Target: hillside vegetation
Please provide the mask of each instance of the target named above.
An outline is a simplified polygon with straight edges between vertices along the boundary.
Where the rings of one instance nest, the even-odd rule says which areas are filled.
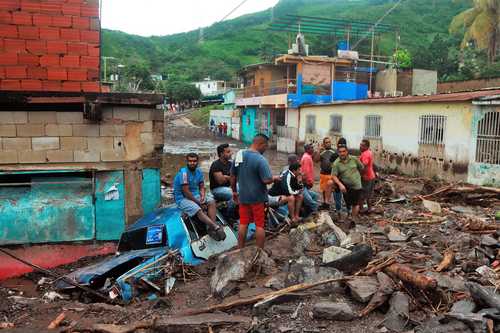
[[[198,80],[207,77],[230,80],[242,66],[267,60],[274,55],[287,52],[289,33],[268,31],[272,16],[271,9],[218,23],[204,29],[204,41],[199,41],[199,30],[173,35],[149,38],[131,35],[117,31],[103,30],[103,55],[115,57],[123,64],[141,63],[153,73],[157,73],[182,80]],[[457,64],[450,64],[450,57],[459,57],[452,53],[457,50],[460,44],[460,37],[449,37],[448,28],[454,16],[473,6],[469,0],[403,0],[401,4],[382,22],[399,26],[401,35],[399,46],[407,49],[413,56],[414,66],[438,69],[442,78],[453,78],[453,73],[458,71]],[[375,22],[387,12],[397,1],[390,0],[281,0],[274,9],[273,17],[281,17],[287,14],[294,14],[333,18],[340,18]],[[311,46],[312,54],[333,55],[335,41],[332,37],[306,34],[306,40]],[[395,34],[386,34],[377,41],[378,53],[389,55],[393,53],[396,41]],[[369,47],[368,41],[361,48],[362,52]]]

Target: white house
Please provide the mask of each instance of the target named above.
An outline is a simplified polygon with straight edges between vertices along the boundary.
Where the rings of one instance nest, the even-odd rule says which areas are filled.
[[[326,135],[336,140],[340,137],[346,138],[349,148],[356,150],[362,139],[369,139],[378,165],[418,176],[431,177],[435,176],[452,181],[466,181],[474,184],[500,186],[500,100],[500,90],[487,90],[482,91],[424,96],[411,96],[396,98],[385,98],[307,106],[301,107],[299,111],[299,140],[303,142],[320,142]]]
[[[216,80],[212,80],[208,77],[209,78],[206,78],[202,81],[192,83],[198,88],[199,88],[203,96],[209,96],[221,94],[225,92],[226,90],[226,82],[224,81]]]

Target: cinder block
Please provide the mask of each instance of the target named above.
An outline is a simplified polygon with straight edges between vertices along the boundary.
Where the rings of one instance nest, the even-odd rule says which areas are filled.
[[[139,113],[137,109],[136,108],[124,107],[114,107],[113,110],[113,118],[116,119],[127,121],[138,121],[139,119]]]
[[[56,114],[58,124],[83,124],[83,112],[57,112],[57,116]]]
[[[124,151],[122,150],[103,150],[105,151],[101,151],[101,161],[106,162],[110,162],[123,161],[125,157]]]
[[[100,136],[111,136],[113,137],[118,136],[125,136],[125,125],[100,125]]]
[[[0,164],[14,164],[18,163],[18,159],[17,152],[15,151],[0,151]]]
[[[141,141],[143,145],[148,146],[153,146],[154,144],[154,138],[153,133],[141,133]]]
[[[114,138],[112,137],[94,137],[96,138],[89,137],[87,140],[88,150],[93,151],[97,151],[112,150],[114,146]]]
[[[144,121],[143,123],[141,132],[146,133],[154,132],[153,131],[153,121]]]
[[[74,151],[74,162],[99,162],[100,160],[100,153],[97,151]]]
[[[17,112],[9,111],[0,111],[0,123],[3,124],[24,124],[28,122],[27,112],[21,111]]]
[[[139,116],[139,120],[142,121],[146,121],[153,120],[152,112],[154,112],[150,109],[138,109]]]
[[[68,137],[72,136],[72,126],[69,124],[49,124],[45,126],[45,135],[53,137],[58,137],[56,136],[63,137]]]
[[[105,107],[102,111],[102,120],[109,120],[113,119],[113,108],[109,107]]]
[[[60,149],[60,141],[59,137],[33,137],[32,140],[32,150],[36,151],[49,150],[56,150]]]
[[[16,130],[18,138],[19,137],[32,137],[43,136],[45,131],[44,126],[41,124],[26,124],[22,125],[16,125]]]
[[[31,139],[29,138],[3,138],[2,141],[2,146],[4,151],[12,151],[19,150],[17,151],[26,150],[31,150]]]
[[[15,125],[0,125],[0,137],[15,137],[16,135],[16,129]]]
[[[61,137],[60,139],[61,149],[65,151],[83,151],[87,150],[87,143],[86,138],[82,137]]]
[[[116,150],[123,150],[125,149],[124,138],[122,137],[115,137],[114,140],[113,149]]]
[[[46,156],[48,162],[56,163],[60,163],[73,162],[74,160],[74,155],[73,151],[54,150],[56,151],[47,151]]]
[[[28,122],[31,124],[45,124],[56,123],[57,121],[56,112],[54,111],[31,111],[29,112],[28,113]]]
[[[152,120],[160,121],[164,121],[164,112],[163,110],[153,109],[152,112]]]
[[[73,125],[73,134],[74,136],[85,137],[96,137],[100,136],[99,125],[95,124],[83,124],[81,125]],[[104,136],[115,136],[113,135],[101,135]]]
[[[18,157],[19,163],[29,164],[34,163],[45,163],[47,162],[46,157],[46,152],[44,151],[21,151],[19,152],[18,153]]]

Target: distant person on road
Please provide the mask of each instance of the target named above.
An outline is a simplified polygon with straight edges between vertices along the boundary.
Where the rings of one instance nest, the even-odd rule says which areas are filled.
[[[351,214],[353,218],[357,218],[359,211],[359,205],[362,188],[361,176],[361,172],[363,172],[365,167],[356,157],[350,156],[347,147],[343,146],[338,147],[339,158],[333,163],[332,170],[332,174],[333,180],[343,194],[346,205],[348,209],[352,209]]]
[[[202,171],[198,168],[199,156],[194,153],[189,153],[186,157],[187,166],[180,169],[174,179],[173,188],[174,186],[174,198],[177,205],[180,210],[191,218],[196,216],[199,220],[207,226],[208,234],[214,239],[218,241],[223,241],[226,237],[223,227],[216,223],[216,209],[215,202],[211,194],[205,192],[204,180]],[[208,212],[208,217],[204,210],[205,208]]]
[[[215,133],[215,122],[213,118],[211,118],[209,128],[211,133],[212,132],[214,135]]]
[[[209,170],[210,189],[216,201],[230,201],[232,198],[232,193],[230,181],[230,174],[232,162],[231,159],[232,153],[228,143],[222,144],[217,147],[217,152],[219,159],[213,162]]]
[[[304,189],[303,193],[304,197],[304,206],[308,207],[312,212],[318,211],[318,199],[319,195],[312,190],[314,183],[315,178],[314,175],[314,164],[313,162],[314,148],[312,144],[307,144],[303,147],[305,151],[300,161],[301,166],[302,180],[304,185]]]
[[[228,126],[227,122],[224,122],[223,125],[223,136],[227,136]]]
[[[237,203],[239,202],[240,223],[238,233],[238,240],[239,248],[244,248],[248,226],[253,221],[256,226],[256,243],[258,247],[264,248],[265,240],[265,215],[266,205],[268,201],[268,194],[267,185],[279,180],[279,177],[273,177],[269,164],[263,155],[267,149],[269,138],[263,134],[259,134],[254,137],[253,142],[248,150],[240,150],[234,160],[231,172],[231,184],[233,195],[233,200]],[[237,191],[237,184],[239,189],[239,194]]]
[[[360,142],[360,149],[361,153],[360,158],[361,163],[365,166],[364,170],[362,174],[362,185],[363,189],[361,197],[360,205],[361,209],[366,201],[367,207],[367,213],[371,212],[372,207],[371,202],[376,176],[375,170],[374,169],[373,154],[370,148],[370,140],[365,139]]]

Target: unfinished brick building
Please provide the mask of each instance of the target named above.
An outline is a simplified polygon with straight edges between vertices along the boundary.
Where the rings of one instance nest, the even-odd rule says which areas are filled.
[[[161,202],[160,173],[160,156],[163,146],[163,96],[151,94],[129,94],[101,93],[99,78],[100,40],[99,0],[0,0],[0,247],[8,246],[12,252],[43,267],[52,267],[73,261],[85,256],[114,252],[116,242],[128,223],[156,209]],[[0,255],[0,280],[29,271],[28,267]]]
[[[99,80],[100,60],[100,33],[99,0],[0,0],[0,89],[4,90],[43,91],[100,92]]]

